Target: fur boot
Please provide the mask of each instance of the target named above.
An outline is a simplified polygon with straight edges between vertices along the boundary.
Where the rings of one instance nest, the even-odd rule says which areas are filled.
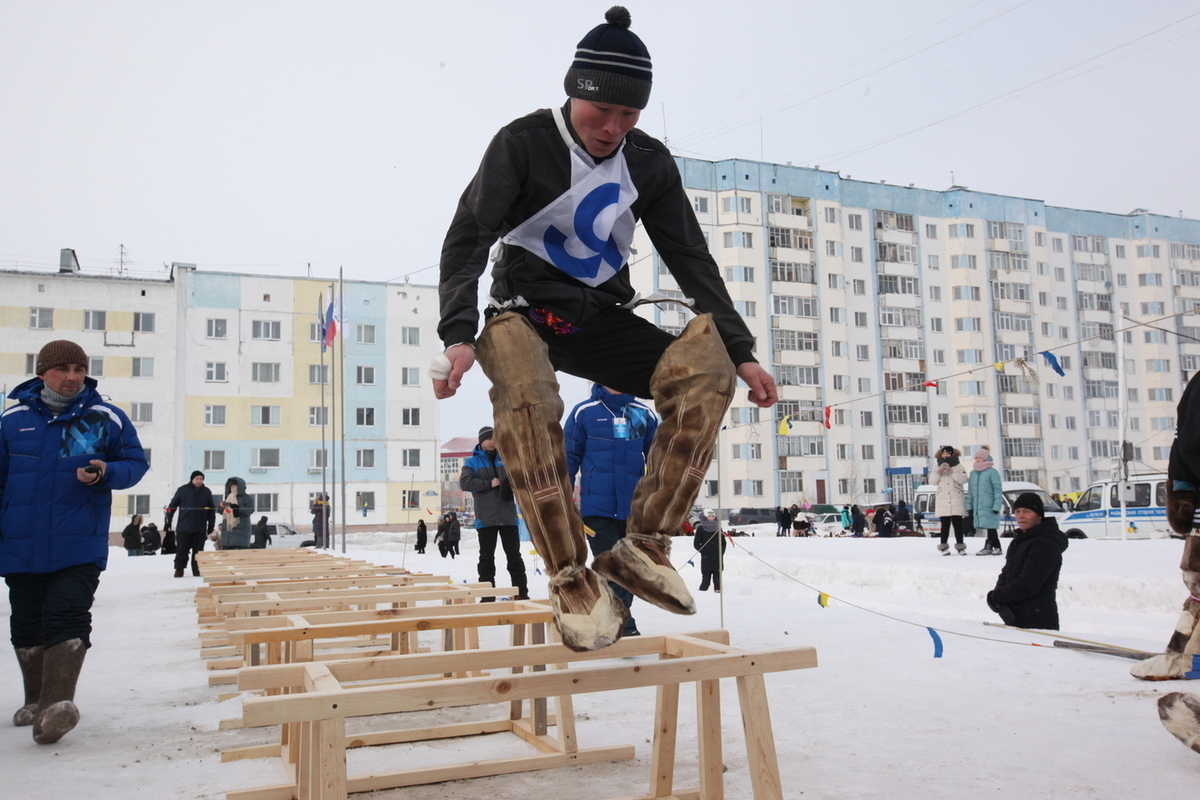
[[[14,648],[22,672],[24,688],[24,705],[13,715],[13,725],[18,726],[28,726],[33,724],[41,691],[43,670],[43,661],[44,647],[38,646]]]
[[[1156,681],[1182,679],[1193,677],[1200,677],[1200,655],[1173,653],[1165,653],[1137,662],[1130,671],[1131,676],[1145,680]]]
[[[1157,701],[1160,719],[1167,730],[1189,748],[1200,754],[1200,698],[1193,694],[1185,694],[1174,692],[1163,696]]]
[[[736,373],[709,313],[694,318],[676,340],[664,352],[651,379],[650,389],[661,420],[647,458],[646,472],[635,488],[626,536],[594,560],[593,569],[656,606],[680,614],[695,614],[695,602],[669,559],[671,535],[679,530],[686,513],[692,508],[709,465],[721,421],[732,400],[736,382]]]
[[[33,739],[40,744],[55,743],[76,726],[80,717],[79,711],[73,702],[77,681],[87,650],[83,641],[77,638],[65,641],[45,649],[42,686],[34,722]]]
[[[1176,490],[1172,488],[1173,481],[1166,480],[1166,515],[1168,523],[1172,530],[1181,535],[1186,535],[1192,531],[1194,526],[1194,515],[1198,500],[1198,493],[1193,490]]]
[[[561,424],[563,405],[546,346],[523,316],[507,312],[488,321],[478,341],[477,359],[492,384],[490,394],[494,416],[494,437],[536,550],[546,563],[550,581],[551,604],[563,642],[573,650],[596,650],[607,646],[621,637],[628,613],[606,585],[585,566],[589,552],[567,475],[565,449]]]

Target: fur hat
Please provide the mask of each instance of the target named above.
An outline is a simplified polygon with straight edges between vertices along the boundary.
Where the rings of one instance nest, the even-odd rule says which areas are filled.
[[[711,516],[716,516],[716,511],[710,508],[705,508],[702,513],[704,517]]]
[[[486,440],[494,438],[494,430],[492,426],[484,426],[479,429],[478,436],[478,441],[481,445]]]
[[[961,452],[952,446],[946,445],[948,446],[944,446],[938,450],[938,455],[947,454],[954,456],[960,456]]]
[[[574,59],[564,79],[564,87],[568,96],[596,102],[642,109],[647,106],[652,82],[652,64],[648,50],[638,36],[630,31],[631,17],[627,9],[621,6],[614,6],[605,13],[606,23],[593,28],[579,41]]]
[[[1013,504],[1012,508],[1014,512],[1019,509],[1025,509],[1033,511],[1040,517],[1045,517],[1045,511],[1043,501],[1039,495],[1033,492],[1025,492],[1020,495]]]
[[[89,365],[88,357],[81,346],[68,340],[54,340],[44,345],[38,353],[36,365],[36,374],[40,376],[52,368],[70,365],[79,365],[87,369]]]

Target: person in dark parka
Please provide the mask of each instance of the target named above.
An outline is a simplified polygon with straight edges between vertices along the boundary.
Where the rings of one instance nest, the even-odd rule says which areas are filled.
[[[1059,626],[1056,591],[1063,555],[1068,546],[1068,540],[1053,518],[1045,518],[1043,501],[1036,493],[1027,492],[1020,495],[1012,506],[1019,530],[1009,546],[1005,563],[995,587],[986,597],[990,608],[998,613],[1006,624],[1018,627],[1057,630]]]
[[[424,554],[427,544],[427,527],[423,518],[418,521],[416,529],[416,535],[415,552],[419,554]]]
[[[164,529],[168,535],[174,530],[176,543],[174,565],[176,578],[182,577],[190,558],[192,575],[199,576],[199,570],[194,554],[204,550],[208,535],[214,530],[216,517],[213,493],[204,483],[205,475],[201,470],[194,470],[188,482],[177,489],[167,508]],[[177,510],[178,519],[173,528],[173,521]]]
[[[714,510],[705,508],[702,518],[695,523],[694,547],[700,554],[702,580],[699,591],[707,591],[711,580],[714,591],[718,593],[721,591],[721,557],[726,547],[726,541],[720,530],[720,523]]]

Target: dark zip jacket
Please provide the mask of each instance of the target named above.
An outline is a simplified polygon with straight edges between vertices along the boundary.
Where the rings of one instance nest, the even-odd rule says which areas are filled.
[[[474,341],[479,325],[478,282],[488,263],[489,250],[495,242],[565,193],[571,184],[570,154],[549,109],[541,109],[502,128],[493,138],[475,176],[462,195],[442,248],[439,292],[442,312],[438,332],[445,345]],[[753,356],[754,337],[735,310],[721,274],[708,249],[673,157],[662,143],[634,127],[626,136],[622,148],[638,196],[630,209],[644,227],[659,256],[686,296],[694,299],[699,311],[712,314],[734,366],[757,360]],[[492,270],[491,298],[500,302],[523,298],[529,305],[546,309],[573,323],[583,323],[592,315],[629,302],[635,297],[627,264],[614,277],[594,288],[586,285],[520,247],[504,245]],[[564,111],[569,127],[569,102]]]

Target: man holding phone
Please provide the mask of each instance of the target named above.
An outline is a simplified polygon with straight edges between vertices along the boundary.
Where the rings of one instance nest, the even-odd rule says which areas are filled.
[[[15,726],[33,725],[33,739],[40,744],[54,743],[76,726],[80,715],[74,701],[75,687],[87,649],[91,646],[91,608],[101,572],[107,564],[112,492],[136,486],[149,467],[135,429],[125,412],[102,399],[95,380],[87,376],[88,358],[81,345],[58,339],[43,346],[36,359],[36,377],[17,386],[8,397],[17,402],[0,414],[0,570],[9,588],[11,637],[24,680],[24,703],[13,716]]]

